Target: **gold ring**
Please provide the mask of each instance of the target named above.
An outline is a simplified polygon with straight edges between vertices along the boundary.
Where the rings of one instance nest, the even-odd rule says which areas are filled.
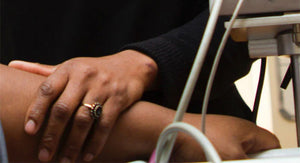
[[[85,103],[82,105],[90,109],[90,115],[93,119],[97,119],[101,116],[102,112],[102,110],[103,106],[98,102],[93,103],[95,104],[89,104]]]

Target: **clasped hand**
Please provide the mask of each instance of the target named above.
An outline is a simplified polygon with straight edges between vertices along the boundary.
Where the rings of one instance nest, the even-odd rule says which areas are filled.
[[[41,141],[38,158],[42,161],[50,161],[54,156],[58,149],[59,144],[67,126],[71,128],[67,135],[66,143],[64,141],[59,157],[62,162],[74,162],[83,148],[83,159],[86,161],[92,161],[101,151],[119,114],[140,98],[145,90],[150,87],[156,76],[157,66],[152,59],[138,52],[131,50],[127,50],[116,54],[108,56],[96,58],[74,58],[55,66],[51,66],[19,61],[12,61],[9,66],[49,77],[41,84],[35,98],[31,103],[26,116],[25,125],[25,130],[28,134],[35,135],[44,125],[43,135]],[[97,102],[102,105],[102,112],[99,119],[95,120],[90,116],[90,109],[82,104],[93,104]],[[50,118],[45,118],[48,113]]]

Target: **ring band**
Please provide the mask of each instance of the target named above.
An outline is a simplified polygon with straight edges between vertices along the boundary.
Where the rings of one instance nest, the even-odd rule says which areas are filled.
[[[89,104],[85,103],[82,105],[90,109],[90,114],[91,118],[96,119],[97,119],[101,116],[102,112],[102,110],[103,106],[98,102],[93,103],[95,104]]]

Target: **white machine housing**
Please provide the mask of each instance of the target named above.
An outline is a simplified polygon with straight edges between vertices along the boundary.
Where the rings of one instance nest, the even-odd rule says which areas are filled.
[[[245,0],[241,9],[239,13],[242,14],[251,14],[268,13],[281,12],[296,11],[300,11],[300,1],[298,0]],[[224,0],[221,11],[220,15],[231,15],[233,12],[238,0]],[[210,10],[213,5],[213,3],[217,0],[210,0]]]

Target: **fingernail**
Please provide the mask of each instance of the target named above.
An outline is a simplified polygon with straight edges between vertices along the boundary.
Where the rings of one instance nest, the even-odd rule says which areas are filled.
[[[35,130],[36,126],[35,122],[33,120],[29,120],[26,124],[25,127],[25,131],[28,133],[33,134]]]
[[[48,150],[44,148],[45,149],[41,149],[39,153],[39,157],[38,155],[40,161],[48,161],[49,159],[49,157],[50,155]]]
[[[84,161],[88,161],[87,162],[92,160],[94,157],[94,155],[89,153],[88,155],[87,153],[84,157]]]
[[[70,159],[66,157],[65,157],[61,159],[61,163],[71,163]]]

